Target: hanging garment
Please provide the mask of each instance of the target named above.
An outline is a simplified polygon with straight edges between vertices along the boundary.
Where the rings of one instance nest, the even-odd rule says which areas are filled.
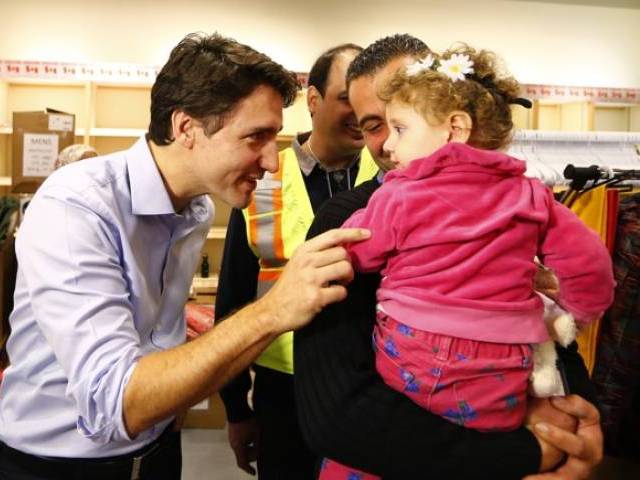
[[[605,440],[605,450],[611,454],[630,454],[636,456],[640,454],[640,440],[638,436],[640,429],[640,235],[640,195],[635,195],[621,200],[618,215],[617,241],[613,258],[615,279],[617,283],[614,302],[602,319],[596,366],[592,376],[601,402],[602,424]]]
[[[616,233],[618,218],[619,200],[620,192],[615,189],[607,189],[606,207],[607,211],[606,228],[606,245],[612,256],[615,248]]]
[[[602,241],[606,243],[607,239],[607,191],[605,186],[601,186],[582,194],[575,202],[570,209],[590,228],[600,235]],[[587,326],[582,332],[577,339],[580,353],[590,374],[593,372],[598,334],[601,320],[596,320]]]

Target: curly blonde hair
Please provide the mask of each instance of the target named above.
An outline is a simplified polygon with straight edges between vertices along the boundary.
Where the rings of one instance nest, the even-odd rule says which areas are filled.
[[[429,69],[424,70],[417,74],[409,75],[405,69],[399,70],[384,84],[378,94],[384,102],[399,101],[411,106],[431,124],[441,124],[451,112],[458,110],[468,113],[472,121],[472,129],[467,143],[475,147],[490,150],[496,150],[507,146],[511,140],[513,128],[510,100],[515,99],[520,91],[520,84],[503,69],[502,64],[493,52],[485,50],[477,50],[465,44],[461,44],[440,54],[432,54],[436,60],[449,58],[454,54],[466,54],[473,63],[474,74],[467,74],[464,81],[452,81],[445,74]]]

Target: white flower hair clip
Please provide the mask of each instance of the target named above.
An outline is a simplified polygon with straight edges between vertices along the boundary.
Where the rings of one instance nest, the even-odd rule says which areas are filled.
[[[448,59],[443,59],[440,61],[440,65],[437,69],[437,71],[444,74],[454,82],[460,80],[465,80],[465,74],[474,74],[473,64],[468,55],[462,54],[454,54]]]
[[[434,62],[434,58],[430,53],[424,59],[416,61],[406,67],[406,74],[409,76],[414,76],[426,70],[432,69]]]

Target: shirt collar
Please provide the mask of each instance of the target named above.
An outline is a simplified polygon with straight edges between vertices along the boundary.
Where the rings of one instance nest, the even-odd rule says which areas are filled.
[[[315,157],[309,154],[302,149],[302,145],[306,142],[311,134],[311,132],[306,132],[302,133],[298,133],[292,140],[292,147],[297,157],[300,169],[306,178],[312,173],[316,166],[325,172],[327,171],[318,161]],[[360,153],[358,153],[353,160],[345,169],[351,169],[359,164],[360,157]]]
[[[138,215],[163,215],[176,213],[157,166],[153,158],[145,137],[141,137],[126,153],[126,159],[130,185],[132,213]]]
[[[292,147],[296,155],[301,170],[304,176],[309,176],[317,164],[319,165],[318,161],[312,156],[302,149],[302,145],[310,136],[311,132],[307,132],[303,133],[300,133],[293,137]]]

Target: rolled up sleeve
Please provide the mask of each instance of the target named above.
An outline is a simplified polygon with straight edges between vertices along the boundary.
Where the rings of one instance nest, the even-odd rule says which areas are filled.
[[[112,228],[106,215],[83,203],[82,199],[70,199],[43,194],[33,199],[40,204],[30,212],[20,229],[16,249],[21,271],[26,281],[30,303],[38,325],[68,380],[66,394],[74,400],[77,406],[77,428],[80,434],[100,444],[122,440],[130,440],[125,428],[122,408],[124,390],[140,356],[140,337],[134,326],[134,316],[116,230]]]

